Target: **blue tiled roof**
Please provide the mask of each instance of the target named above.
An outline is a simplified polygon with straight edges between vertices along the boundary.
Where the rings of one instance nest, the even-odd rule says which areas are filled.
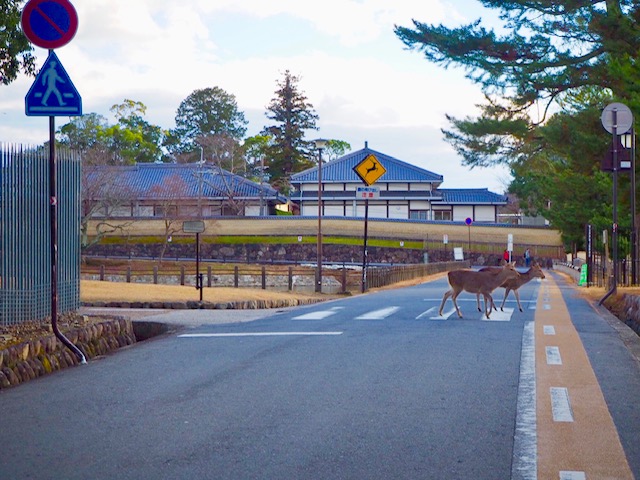
[[[362,182],[360,178],[353,169],[370,154],[374,155],[386,170],[386,173],[377,181],[386,183],[403,182],[440,183],[444,180],[442,176],[402,161],[390,156],[365,147],[365,148],[348,154],[335,160],[322,164],[322,183]],[[291,175],[291,183],[317,183],[318,179],[318,166]]]
[[[166,198],[185,199],[199,197],[201,188],[201,196],[205,198],[256,198],[275,199],[284,203],[288,200],[268,185],[263,186],[227,171],[207,165],[201,168],[198,164],[158,164],[150,163],[131,166],[110,166],[84,167],[89,181],[106,182],[126,192],[137,199]]]
[[[434,203],[457,204],[506,204],[508,200],[506,196],[491,192],[486,188],[481,189],[438,189],[437,193],[442,195],[442,199],[441,202],[434,200]]]

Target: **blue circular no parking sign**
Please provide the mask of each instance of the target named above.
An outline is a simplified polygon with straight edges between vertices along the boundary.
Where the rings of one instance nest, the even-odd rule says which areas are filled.
[[[78,17],[75,9],[69,0],[29,0],[23,10],[21,17],[22,29],[29,40],[37,46],[48,49],[54,49],[64,46],[74,37],[78,27]]]

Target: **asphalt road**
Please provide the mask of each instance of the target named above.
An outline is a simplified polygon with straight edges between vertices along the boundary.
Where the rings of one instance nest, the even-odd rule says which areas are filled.
[[[185,325],[180,331],[127,348],[105,358],[0,392],[0,409],[2,413],[0,479],[283,479],[486,479],[537,478],[536,462],[527,463],[527,456],[535,447],[536,423],[521,425],[524,351],[534,325],[546,322],[544,282],[532,281],[520,290],[524,313],[516,311],[514,298],[488,322],[475,308],[475,297],[465,293],[458,299],[465,318],[457,319],[449,301],[441,318],[436,313],[447,282],[444,278],[431,283],[275,312],[245,312],[251,321],[241,317],[242,312],[206,312],[173,312],[173,323]],[[595,310],[556,278],[601,388],[631,470],[640,479],[640,415],[637,403],[640,396],[640,368],[615,329]],[[167,313],[157,312],[156,320],[170,321]],[[596,478],[585,463],[586,478]],[[521,431],[534,434],[532,443]],[[567,469],[579,474],[581,465]]]

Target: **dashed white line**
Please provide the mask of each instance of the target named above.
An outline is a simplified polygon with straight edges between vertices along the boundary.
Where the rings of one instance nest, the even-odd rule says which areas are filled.
[[[545,346],[546,359],[547,365],[562,365],[562,361],[560,353],[559,347],[555,346]]]
[[[547,325],[543,326],[543,331],[544,335],[554,335],[556,334],[555,327],[550,325]]]
[[[560,471],[559,474],[559,480],[586,480],[586,476],[585,472],[575,471]]]
[[[550,390],[552,412],[553,420],[556,422],[574,422],[574,418],[569,397],[568,389],[563,387],[551,387]]]

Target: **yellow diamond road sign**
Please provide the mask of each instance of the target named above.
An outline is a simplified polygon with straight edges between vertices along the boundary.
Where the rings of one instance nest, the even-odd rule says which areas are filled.
[[[366,185],[368,186],[372,185],[386,173],[386,170],[373,154],[370,154],[362,160],[359,164],[354,167],[354,170]]]

